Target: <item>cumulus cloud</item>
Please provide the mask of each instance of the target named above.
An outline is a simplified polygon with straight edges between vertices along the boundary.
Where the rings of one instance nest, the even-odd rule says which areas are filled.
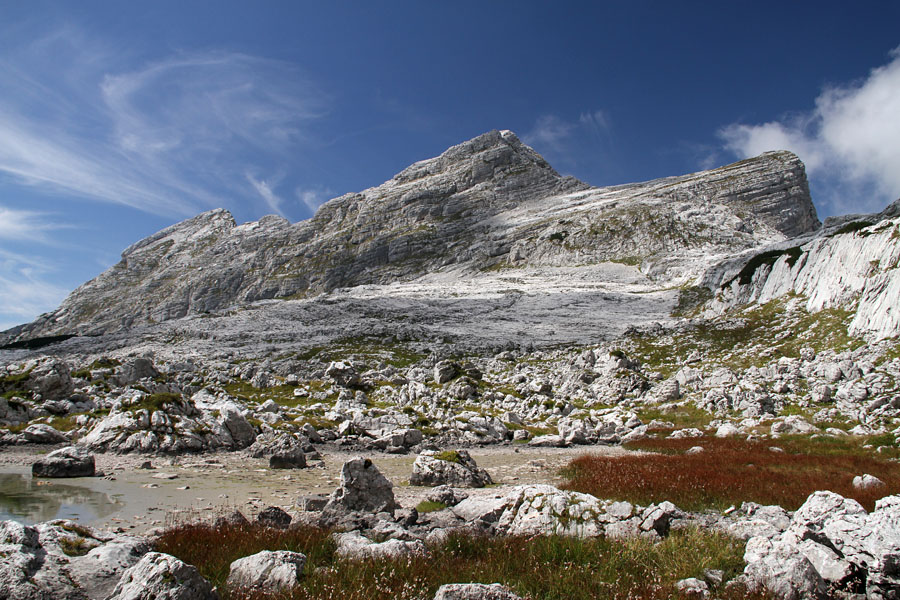
[[[213,52],[184,54],[142,63],[125,60],[118,51],[111,50],[67,27],[30,42],[16,45],[7,39],[0,48],[0,171],[23,183],[86,198],[118,203],[156,214],[181,217],[221,205],[222,198],[244,193],[250,198],[261,191],[240,174],[284,170],[284,157],[306,141],[309,124],[326,113],[327,96],[293,64],[235,53]]]
[[[874,211],[900,196],[900,47],[889,54],[891,59],[887,64],[874,69],[864,79],[842,86],[829,87],[818,96],[813,111],[780,120],[761,124],[731,124],[718,133],[728,150],[741,157],[753,156],[767,150],[784,149],[792,150],[804,160],[811,178],[819,178],[830,190],[825,201],[834,211]]]

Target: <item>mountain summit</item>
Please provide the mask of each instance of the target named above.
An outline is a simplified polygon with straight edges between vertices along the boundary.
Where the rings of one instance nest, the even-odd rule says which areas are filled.
[[[774,152],[709,171],[629,185],[596,189],[574,178],[561,176],[538,154],[509,131],[492,131],[448,149],[438,157],[415,163],[380,186],[335,198],[323,204],[311,219],[294,224],[274,215],[238,226],[227,210],[213,210],[165,229],[127,248],[118,264],[75,290],[57,310],[9,332],[6,340],[58,335],[107,333],[271,299],[297,299],[364,284],[387,284],[450,272],[461,278],[493,270],[608,264],[626,265],[663,287],[688,283],[703,273],[714,261],[757,247],[814,231],[820,226],[811,200],[802,162],[790,152]]]

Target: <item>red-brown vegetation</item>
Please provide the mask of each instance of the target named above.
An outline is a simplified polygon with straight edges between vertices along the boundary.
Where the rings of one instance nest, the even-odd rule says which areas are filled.
[[[813,491],[828,490],[857,500],[868,510],[872,509],[876,500],[887,495],[900,493],[900,467],[898,463],[863,452],[849,441],[837,445],[798,439],[749,441],[735,438],[721,439],[705,437],[689,439],[650,439],[641,441],[635,446],[653,453],[615,457],[585,455],[571,462],[564,474],[569,480],[565,488],[609,499],[626,500],[642,505],[668,500],[684,509],[723,508],[749,501],[765,504],[778,504],[790,510],[798,508]],[[886,482],[886,487],[873,490],[856,490],[852,485],[853,476],[870,473]],[[688,449],[699,445],[705,450],[695,454],[684,454]]]
[[[430,556],[386,560],[344,560],[334,555],[334,546],[325,530],[304,527],[283,531],[251,526],[185,524],[171,527],[158,539],[157,548],[196,566],[218,589],[223,600],[256,600],[277,598],[286,600],[363,599],[422,600],[432,598],[440,584],[465,582],[504,583],[521,596],[532,600],[660,599],[681,597],[674,589],[674,583],[683,577],[699,577],[706,568],[722,569],[730,579],[743,569],[743,542],[720,533],[691,530],[675,532],[659,544],[640,539],[622,541],[555,537],[499,538],[451,535],[447,541],[430,547]],[[225,582],[231,560],[263,550],[288,549],[305,553],[308,558],[303,579],[296,589],[274,596],[259,592],[228,591]],[[748,598],[740,589],[720,590],[719,598]],[[763,594],[748,597],[763,599]]]

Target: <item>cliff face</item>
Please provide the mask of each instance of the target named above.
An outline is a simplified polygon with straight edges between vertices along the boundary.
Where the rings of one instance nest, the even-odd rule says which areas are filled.
[[[833,220],[816,236],[792,240],[734,262],[709,282],[719,289],[711,310],[713,314],[750,303],[763,303],[789,295],[799,295],[808,311],[815,312],[825,308],[842,308],[855,311],[847,333],[878,339],[893,337],[900,333],[900,305],[897,300],[900,295],[900,200],[878,215],[857,215]]]
[[[105,333],[273,298],[298,298],[353,286],[408,281],[427,274],[450,271],[462,278],[484,271],[549,266],[586,266],[612,262],[628,265],[663,287],[682,284],[701,275],[715,260],[819,228],[801,161],[788,152],[769,153],[712,171],[610,188],[595,188],[559,173],[511,132],[493,131],[451,148],[436,158],[416,163],[378,187],[325,202],[312,219],[294,224],[275,216],[238,226],[227,211],[216,209],[170,227],[126,249],[119,263],[74,291],[57,310],[7,334],[6,341],[61,334]]]

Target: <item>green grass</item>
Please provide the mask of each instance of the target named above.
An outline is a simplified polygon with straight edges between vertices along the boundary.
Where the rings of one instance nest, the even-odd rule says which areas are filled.
[[[441,510],[447,508],[447,505],[440,502],[437,502],[425,500],[419,503],[416,507],[417,512],[420,514],[424,514]]]
[[[830,308],[811,313],[802,308],[788,309],[788,302],[797,297],[786,297],[761,305],[754,305],[742,311],[736,311],[724,318],[702,322],[691,328],[662,336],[638,335],[629,339],[625,346],[630,356],[638,360],[647,368],[668,377],[674,375],[685,363],[689,355],[696,351],[702,353],[705,367],[721,366],[741,370],[754,366],[763,366],[782,357],[799,358],[801,348],[808,347],[818,352],[825,350],[841,351],[857,349],[865,343],[862,339],[849,335],[848,327],[854,313],[842,308]],[[757,346],[763,346],[769,350],[764,356]]]
[[[635,413],[640,418],[643,423],[647,424],[654,420],[659,420],[673,423],[674,429],[693,428],[706,428],[712,420],[717,417],[709,412],[701,409],[690,403],[686,403],[671,410],[663,411],[656,407],[650,406],[644,406],[636,409]]]
[[[157,548],[197,567],[201,574],[217,586],[224,600],[264,598],[260,592],[238,592],[225,587],[230,562],[265,549],[300,551],[308,557],[300,586],[278,597],[286,599],[341,599],[356,600],[379,598],[418,600],[433,597],[440,584],[465,582],[502,583],[524,598],[535,600],[576,600],[642,598],[650,600],[679,597],[673,588],[675,582],[685,577],[701,577],[704,569],[721,569],[731,579],[743,569],[744,542],[723,534],[693,529],[677,531],[658,544],[638,538],[622,541],[557,537],[483,537],[455,534],[429,548],[429,556],[353,561],[338,558],[327,530],[303,526],[284,531],[255,527],[185,525],[170,528],[158,538]],[[761,598],[739,590],[717,592],[721,598]]]

